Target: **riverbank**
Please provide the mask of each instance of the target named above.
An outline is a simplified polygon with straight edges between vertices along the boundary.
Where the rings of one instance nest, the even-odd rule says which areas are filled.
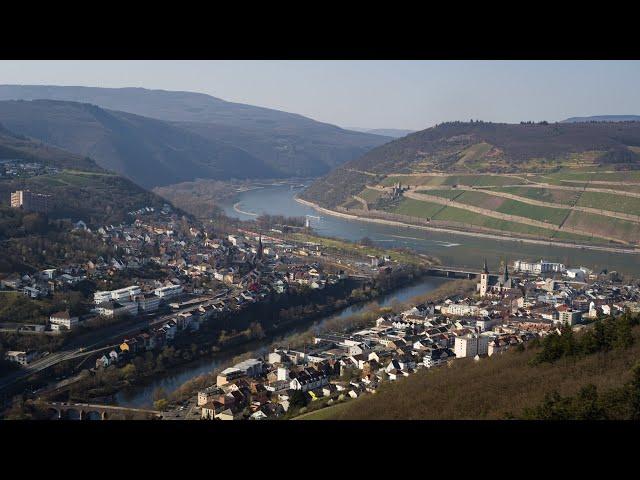
[[[77,381],[66,385],[64,389],[49,393],[59,399],[67,395],[82,395],[78,400],[85,401],[108,397],[116,400],[118,404],[131,405],[127,400],[135,396],[132,391],[143,391],[147,397],[151,397],[152,391],[158,386],[167,390],[167,385],[163,383],[163,379],[177,376],[180,384],[184,382],[185,371],[199,370],[202,365],[208,365],[207,371],[233,356],[293,333],[312,324],[321,322],[347,311],[353,312],[353,308],[384,297],[391,297],[398,291],[409,287],[419,279],[424,279],[424,272],[411,269],[387,290],[379,283],[364,283],[352,290],[354,284],[338,296],[338,291],[330,291],[325,295],[333,300],[322,303],[313,303],[308,312],[297,315],[285,315],[278,304],[274,304],[272,309],[278,317],[277,324],[269,326],[265,324],[264,331],[254,337],[243,331],[224,335],[224,340],[215,333],[204,327],[200,332],[185,339],[176,339],[175,345],[149,357],[150,352],[142,356],[136,356],[129,362],[118,367],[98,370],[92,373],[87,371],[76,377]],[[145,405],[150,405],[151,401],[144,401]],[[433,284],[438,282],[428,277]],[[139,406],[143,404],[136,402],[134,406]],[[267,318],[260,314],[259,318]]]
[[[392,220],[365,217],[339,212],[322,207],[315,203],[302,199],[297,195],[293,198],[298,203],[312,208],[319,212],[336,217],[363,222],[373,223],[385,225],[401,227],[426,231],[433,231],[478,238],[513,241],[537,245],[552,246],[585,250],[590,250],[613,253],[632,254],[640,254],[640,249],[632,249],[594,245],[584,244],[578,244],[548,240],[538,240],[529,238],[509,236],[477,232],[463,231],[449,228],[418,225]]]
[[[408,296],[403,300],[370,307],[351,315],[329,319],[320,325],[316,325],[301,332],[281,338],[256,351],[250,351],[224,364],[219,365],[217,369],[194,378],[177,388],[171,396],[171,403],[176,406],[190,400],[191,406],[195,405],[195,396],[197,391],[216,383],[217,373],[233,364],[248,358],[262,356],[265,351],[269,351],[286,344],[290,348],[300,350],[313,343],[313,337],[320,333],[339,331],[343,333],[349,333],[373,325],[379,316],[386,313],[396,313],[417,304],[429,301],[436,301],[452,295],[470,295],[475,289],[475,282],[467,280],[449,280],[441,283],[430,291]],[[293,414],[291,418],[298,415]]]

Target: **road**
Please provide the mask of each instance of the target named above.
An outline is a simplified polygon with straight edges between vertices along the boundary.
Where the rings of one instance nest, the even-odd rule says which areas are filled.
[[[166,322],[180,313],[194,308],[199,305],[210,305],[229,293],[228,289],[211,297],[201,297],[202,302],[156,317],[147,317],[132,323],[109,326],[86,334],[70,341],[66,349],[51,353],[10,374],[0,378],[0,391],[36,373],[40,372],[61,362],[93,354],[105,349],[112,348],[120,344],[112,342],[121,340],[128,335],[139,332]]]

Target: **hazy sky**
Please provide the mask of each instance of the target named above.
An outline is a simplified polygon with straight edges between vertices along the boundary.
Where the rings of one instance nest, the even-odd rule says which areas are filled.
[[[45,84],[113,87],[136,86],[154,89],[182,90],[206,93],[226,100],[273,108],[301,114],[344,127],[422,129],[443,121],[478,119],[489,121],[516,122],[524,120],[560,120],[568,117],[602,114],[640,114],[640,61],[343,61],[0,61],[0,84]]]

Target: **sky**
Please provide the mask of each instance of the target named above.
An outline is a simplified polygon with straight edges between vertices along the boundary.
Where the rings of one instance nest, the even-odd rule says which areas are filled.
[[[106,87],[139,87],[200,92],[230,101],[283,110],[344,127],[376,128],[423,129],[444,121],[469,119],[513,123],[524,121],[558,121],[569,117],[611,114],[640,114],[640,61],[280,61],[14,61],[0,60],[0,84],[76,85]]]

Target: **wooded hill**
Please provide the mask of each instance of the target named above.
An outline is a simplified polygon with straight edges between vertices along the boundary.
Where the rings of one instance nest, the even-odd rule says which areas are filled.
[[[102,168],[89,158],[76,155],[11,132],[0,125],[0,160],[24,160],[57,168],[59,173],[31,176],[23,178],[0,177],[0,206],[8,208],[10,204],[10,195],[12,191],[29,189],[34,192],[52,195],[50,218],[68,218],[75,221],[82,220],[91,225],[115,224],[127,219],[129,211],[136,210],[146,206],[161,208],[165,203],[169,203],[157,195],[144,189],[127,179]]]
[[[336,166],[358,157],[369,150],[390,140],[387,136],[352,131],[292,113],[231,102],[200,93],[126,88],[103,88],[58,86],[0,85],[0,100],[35,100],[44,99],[75,103],[86,103],[101,107],[113,118],[103,118],[106,113],[90,111],[80,114],[67,111],[48,114],[41,119],[30,118],[46,125],[46,130],[39,129],[40,134],[46,134],[50,140],[69,141],[59,145],[75,153],[89,154],[104,166],[125,174],[144,186],[166,185],[172,174],[176,175],[175,183],[203,178],[223,179],[230,178],[263,178],[323,175]],[[0,121],[18,133],[28,133],[2,116],[0,107]],[[74,127],[74,139],[67,138],[66,125]],[[29,127],[32,135],[38,137],[34,128],[22,122],[19,127]],[[128,117],[125,113],[145,116],[147,120]]]

